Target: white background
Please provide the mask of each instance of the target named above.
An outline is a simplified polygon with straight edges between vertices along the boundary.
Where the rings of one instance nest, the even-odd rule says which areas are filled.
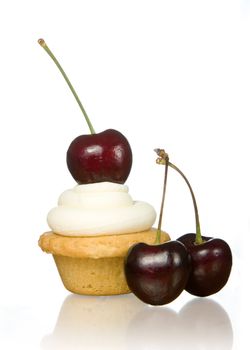
[[[0,2],[0,108],[1,204],[0,275],[0,345],[2,349],[150,349],[249,349],[247,320],[249,312],[248,260],[249,238],[249,187],[250,169],[249,165],[250,65],[250,0],[175,0],[143,0],[20,1],[11,0]],[[171,160],[183,170],[192,184],[197,197],[203,234],[221,237],[229,243],[233,252],[234,264],[230,280],[225,288],[215,295],[201,300],[184,293],[170,305],[162,307],[147,307],[132,295],[101,298],[71,296],[63,287],[51,256],[44,254],[37,246],[38,236],[47,230],[46,216],[49,209],[56,205],[58,196],[62,191],[75,185],[66,167],[65,154],[70,142],[80,134],[89,133],[80,110],[55,65],[37,43],[39,37],[44,38],[67,72],[85,107],[97,132],[113,127],[124,133],[132,146],[134,157],[133,167],[127,183],[133,198],[148,201],[159,211],[163,174],[163,168],[155,164],[154,148],[161,147],[168,151]],[[194,231],[194,216],[190,195],[181,178],[170,169],[163,225],[173,239],[185,233]]]

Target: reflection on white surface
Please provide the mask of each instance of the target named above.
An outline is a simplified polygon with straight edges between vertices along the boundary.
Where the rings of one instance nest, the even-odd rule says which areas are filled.
[[[84,297],[70,294],[65,300],[61,308],[53,333],[44,337],[41,342],[41,349],[45,350],[60,349],[64,350],[75,349],[94,349],[149,350],[163,348],[174,350],[190,349],[195,350],[201,349],[226,350],[232,349],[233,343],[233,332],[231,322],[227,313],[219,304],[210,299],[195,298],[185,305],[177,312],[168,307],[151,307],[142,303],[132,295],[127,295],[111,297]]]
[[[144,304],[140,303],[133,295],[125,295],[109,297],[98,297],[70,295],[65,300],[61,308],[56,325],[52,334],[45,337],[42,341],[41,348],[45,350],[60,349],[66,350],[73,349],[110,349],[126,349],[123,344],[125,340],[126,330],[130,321],[144,308]]]
[[[127,334],[128,348],[132,350],[150,349],[156,349],[165,344],[165,348],[175,350],[204,350],[208,349],[219,350],[228,350],[232,349],[233,343],[233,332],[230,320],[225,310],[217,303],[212,300],[196,298],[186,304],[178,313],[169,308],[147,308],[136,316],[129,326]]]

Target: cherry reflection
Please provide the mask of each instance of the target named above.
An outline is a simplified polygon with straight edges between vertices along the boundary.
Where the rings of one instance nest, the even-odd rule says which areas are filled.
[[[183,306],[181,310],[177,312],[168,307],[147,307],[135,316],[128,327],[127,336],[127,349],[132,350],[170,349],[171,350],[228,350],[232,349],[233,343],[233,331],[230,319],[227,313],[221,305],[211,299],[205,298],[195,298]]]

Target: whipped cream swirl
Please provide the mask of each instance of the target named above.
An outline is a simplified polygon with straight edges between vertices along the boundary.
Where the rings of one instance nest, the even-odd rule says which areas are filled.
[[[86,236],[97,235],[120,234],[138,232],[150,229],[155,221],[156,215],[154,208],[150,204],[140,201],[134,201],[129,194],[127,186],[109,182],[96,183],[83,185],[78,185],[73,188],[62,193],[58,201],[58,206],[52,209],[48,214],[47,220],[49,226],[53,232],[63,235],[70,236]]]

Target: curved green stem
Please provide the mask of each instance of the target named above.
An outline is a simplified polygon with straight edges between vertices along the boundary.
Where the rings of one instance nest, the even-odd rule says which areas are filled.
[[[199,218],[197,203],[195,198],[194,193],[190,184],[188,180],[181,170],[176,166],[173,164],[169,162],[169,166],[175,170],[182,176],[189,188],[191,194],[194,207],[195,214],[196,228],[196,237],[195,242],[196,244],[200,244],[203,242],[201,232]]]
[[[54,62],[60,71],[69,87],[77,102],[84,116],[89,128],[91,134],[95,134],[95,131],[85,110],[80,100],[71,83],[63,69],[58,61],[43,39],[39,39],[38,42],[48,54]]]
[[[155,244],[160,244],[161,242],[161,229],[163,213],[164,206],[165,200],[166,189],[167,181],[168,167],[169,163],[169,159],[168,155],[164,150],[156,149],[156,152],[160,158],[157,159],[157,163],[161,163],[165,165],[164,179],[163,186],[162,198],[160,211],[158,224],[156,236]]]

